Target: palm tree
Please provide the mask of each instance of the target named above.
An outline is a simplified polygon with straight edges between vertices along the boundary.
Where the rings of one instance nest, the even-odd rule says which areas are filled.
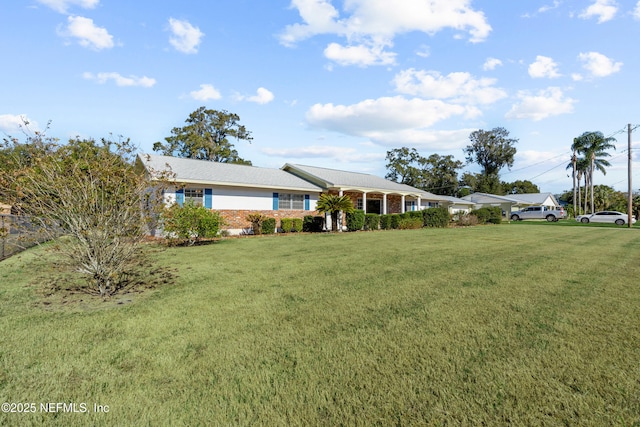
[[[345,195],[342,196],[334,194],[321,194],[316,205],[316,210],[321,213],[328,213],[331,215],[332,223],[332,230],[337,231],[338,229],[338,212],[344,212],[348,213],[353,211],[354,209],[353,203],[349,197]]]
[[[597,131],[595,132],[585,132],[574,140],[572,147],[573,153],[583,154],[584,158],[575,160],[578,162],[587,162],[586,170],[583,172],[585,180],[585,213],[587,208],[587,193],[590,189],[590,202],[591,212],[594,212],[593,175],[596,169],[606,174],[605,166],[610,166],[610,162],[603,158],[611,155],[605,151],[612,148],[615,149],[613,142],[617,140],[612,137],[605,138],[602,132]]]

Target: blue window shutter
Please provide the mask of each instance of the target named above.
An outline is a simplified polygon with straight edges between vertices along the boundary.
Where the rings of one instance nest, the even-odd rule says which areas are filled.
[[[208,209],[211,209],[212,207],[212,189],[210,188],[206,188],[204,191],[204,207]]]
[[[176,191],[176,202],[179,206],[183,206],[184,202],[184,189],[180,189]]]
[[[307,212],[310,208],[310,196],[307,194],[305,194],[304,197],[304,210],[307,210]]]
[[[278,193],[273,193],[273,210],[278,210],[279,201],[278,200]]]

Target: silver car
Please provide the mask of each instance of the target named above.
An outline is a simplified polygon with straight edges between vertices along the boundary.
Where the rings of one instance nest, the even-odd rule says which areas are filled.
[[[619,225],[623,225],[627,224],[628,214],[615,211],[602,211],[591,214],[583,215],[576,216],[576,220],[582,223],[613,223]],[[636,221],[635,217],[632,216],[632,223],[633,225]]]

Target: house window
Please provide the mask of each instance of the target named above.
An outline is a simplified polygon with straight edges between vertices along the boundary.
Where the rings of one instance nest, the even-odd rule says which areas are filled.
[[[278,210],[304,210],[304,195],[300,194],[279,193],[278,198]]]
[[[357,198],[356,205],[356,209],[361,210],[363,209],[363,199],[361,198]]]
[[[184,191],[184,199],[185,203],[192,202],[196,206],[202,206],[204,198],[202,189],[192,189],[186,188]]]
[[[416,202],[412,200],[408,201],[405,201],[405,212],[413,211],[415,210]]]
[[[439,202],[428,202],[428,207],[431,208],[435,208],[439,207]]]

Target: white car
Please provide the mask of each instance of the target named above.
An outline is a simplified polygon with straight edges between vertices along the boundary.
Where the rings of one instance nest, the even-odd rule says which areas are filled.
[[[576,217],[576,221],[587,224],[591,222],[596,223],[613,223],[619,225],[623,225],[627,224],[628,218],[628,214],[615,211],[602,211],[591,214],[585,215],[580,215]],[[636,221],[635,217],[632,216],[632,223],[633,225]]]

